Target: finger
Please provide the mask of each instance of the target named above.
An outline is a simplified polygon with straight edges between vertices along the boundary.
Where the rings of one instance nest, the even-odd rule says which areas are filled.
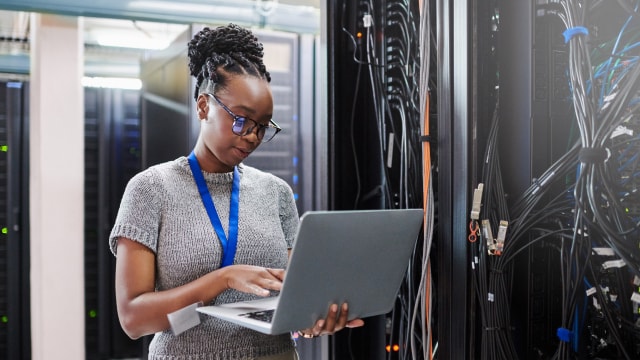
[[[326,317],[324,327],[320,330],[326,333],[333,333],[335,328],[338,315],[338,305],[336,304],[332,304],[329,309],[328,313]]]
[[[350,328],[354,328],[364,326],[364,320],[360,319],[355,319],[348,321],[345,327]]]
[[[332,334],[343,329],[346,325],[348,321],[348,307],[347,303],[343,303],[340,312],[338,312],[338,307],[336,304],[332,305],[330,312],[327,318],[327,325],[325,326],[324,333],[327,334]]]
[[[314,333],[314,329],[312,326],[311,328],[307,328],[302,330],[299,330],[300,333],[309,335],[310,334],[312,335]]]
[[[343,302],[342,307],[340,313],[334,328],[334,331],[338,331],[345,327],[347,323],[348,319],[348,311],[349,313],[348,304]]]
[[[285,270],[283,269],[275,269],[267,268],[266,270],[273,276],[279,280],[282,281],[284,280],[285,272]]]
[[[257,282],[259,286],[263,287],[265,289],[275,290],[277,291],[281,290],[282,286],[282,282],[280,279],[274,278],[260,278]]]
[[[327,320],[321,319],[320,320],[319,319],[311,330],[311,333],[315,336],[319,336],[323,334],[323,329],[325,325],[326,321]]]
[[[270,295],[270,291],[269,290],[252,283],[248,283],[244,289],[239,289],[240,291],[254,294],[259,296],[263,296],[264,297]]]

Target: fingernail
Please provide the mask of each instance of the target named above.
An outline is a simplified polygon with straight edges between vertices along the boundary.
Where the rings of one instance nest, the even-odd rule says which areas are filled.
[[[338,307],[337,304],[333,304],[331,307],[331,311],[336,312],[338,311]]]

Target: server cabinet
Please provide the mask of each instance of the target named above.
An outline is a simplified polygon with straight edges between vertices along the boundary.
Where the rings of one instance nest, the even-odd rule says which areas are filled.
[[[419,208],[423,206],[422,159],[419,77],[422,63],[419,55],[419,14],[418,3],[414,1],[384,1],[327,1],[328,85],[328,137],[329,171],[328,202],[332,210],[369,209]],[[408,277],[399,292],[396,307],[389,314],[367,318],[363,327],[339,332],[332,337],[331,350],[333,359],[396,359],[410,354],[409,342],[420,336],[417,329],[412,328],[409,320],[414,312],[415,291],[424,260],[419,257],[407,265]],[[389,251],[393,251],[393,244],[390,238]]]
[[[496,253],[485,244],[477,254],[481,259],[475,272],[487,282],[476,283],[478,321],[475,336],[479,358],[496,358],[505,353],[511,358],[532,359],[550,358],[611,359],[638,357],[637,312],[638,245],[636,173],[638,99],[637,28],[636,10],[627,2],[538,1],[532,2],[495,1],[492,16],[479,20],[495,24],[496,82],[499,89],[496,133],[487,147],[498,147],[498,152],[485,153],[483,160],[499,167],[481,166],[494,179],[485,190],[493,193],[492,206],[483,207],[483,219],[492,219],[496,230],[499,219],[509,223],[503,252]],[[480,118],[476,126],[494,126]],[[609,267],[609,262],[625,264],[621,267]]]
[[[31,351],[30,330],[29,248],[28,185],[29,174],[28,159],[28,82],[4,80],[0,82],[0,240],[0,355],[10,359],[29,359]]]
[[[85,340],[87,359],[117,359],[137,357],[144,353],[143,340],[130,340],[121,328],[116,311],[114,282],[115,258],[109,249],[108,239],[126,184],[141,168],[140,105],[140,93],[136,90],[93,88],[85,88],[85,236],[84,240],[85,284]]]

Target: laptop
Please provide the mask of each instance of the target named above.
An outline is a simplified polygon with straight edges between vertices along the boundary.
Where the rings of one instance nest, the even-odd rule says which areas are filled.
[[[306,211],[301,217],[282,288],[277,296],[242,302],[198,307],[198,312],[229,321],[266,334],[280,334],[312,327],[317,320],[326,318],[330,304],[348,302],[350,320],[384,314],[391,311],[408,267],[423,223],[423,209],[382,209],[378,210]]]

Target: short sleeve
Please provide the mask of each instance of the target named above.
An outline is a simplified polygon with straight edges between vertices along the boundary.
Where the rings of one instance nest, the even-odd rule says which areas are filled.
[[[299,222],[299,216],[292,189],[287,183],[282,180],[279,197],[280,199],[280,218],[288,249],[292,249]]]
[[[118,239],[122,237],[127,238],[145,245],[155,253],[157,250],[157,242],[161,216],[162,203],[161,196],[163,187],[160,178],[152,168],[144,171],[134,176],[128,183],[125,189],[114,225],[109,236],[109,243],[110,249],[114,255],[116,255],[117,243]]]

